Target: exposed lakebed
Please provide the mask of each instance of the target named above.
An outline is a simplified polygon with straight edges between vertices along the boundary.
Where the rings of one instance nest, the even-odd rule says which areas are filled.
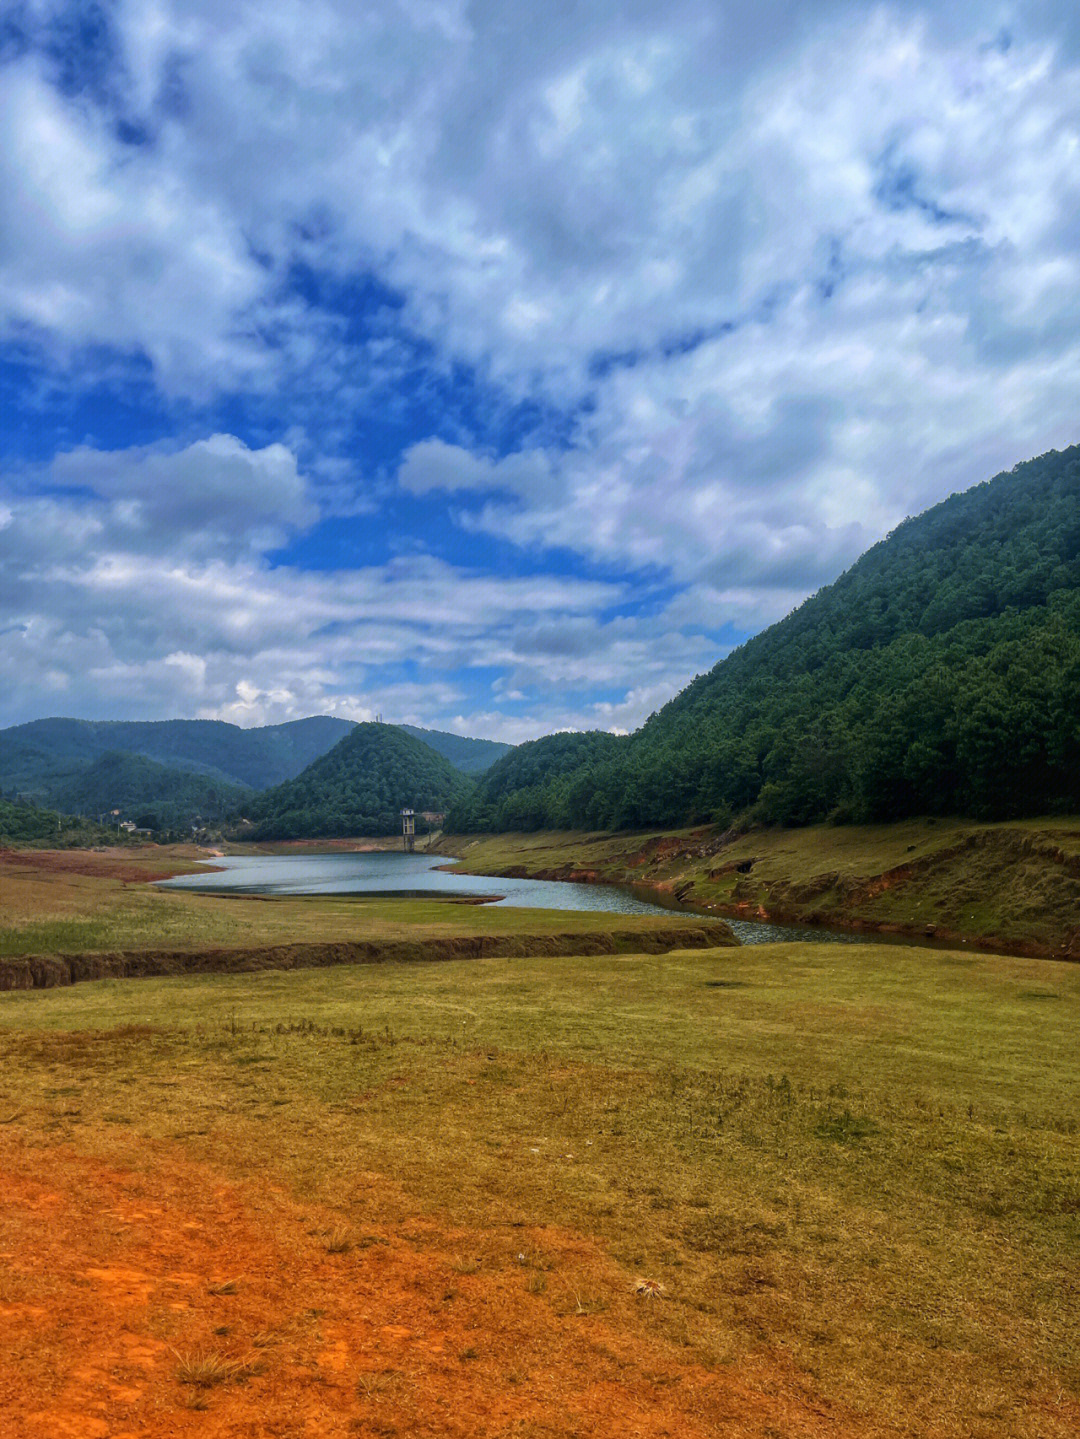
[[[468,875],[447,870],[445,856],[382,851],[229,856],[212,859],[207,871],[160,881],[161,887],[224,895],[330,896],[349,895],[389,898],[451,898],[475,900],[511,907],[626,915],[696,912],[673,901],[662,904],[629,888],[615,885]],[[742,944],[793,941],[871,942],[879,937],[866,934],[729,919],[725,921]]]

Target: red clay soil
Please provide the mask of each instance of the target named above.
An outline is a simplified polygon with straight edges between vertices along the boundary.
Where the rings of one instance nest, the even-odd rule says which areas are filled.
[[[545,1295],[530,1293],[528,1266],[469,1264],[484,1237],[413,1218],[399,1228],[362,1226],[345,1252],[329,1253],[326,1245],[342,1214],[299,1202],[269,1184],[236,1184],[160,1145],[144,1157],[145,1169],[122,1169],[59,1147],[45,1150],[0,1136],[0,1431],[6,1439],[172,1439],[190,1435],[331,1439],[335,1436],[455,1436],[461,1439],[646,1439],[848,1436],[861,1428],[816,1397],[780,1358],[706,1369],[648,1332],[646,1304],[622,1291],[606,1314],[577,1314],[574,1298],[552,1303],[557,1271]],[[522,1251],[539,1243],[587,1258],[599,1254],[585,1238],[522,1230]],[[225,1370],[212,1384],[206,1368],[208,1357]],[[379,1175],[357,1175],[357,1185],[380,1185]]]
[[[145,863],[132,863],[132,851],[118,848],[107,850],[24,850],[0,849],[0,865],[32,874],[71,874],[118,880],[124,882],[150,882],[171,877],[182,867],[176,860],[206,858],[206,852],[194,850],[187,856],[173,851],[171,864],[169,855],[162,855],[159,864],[152,868]]]

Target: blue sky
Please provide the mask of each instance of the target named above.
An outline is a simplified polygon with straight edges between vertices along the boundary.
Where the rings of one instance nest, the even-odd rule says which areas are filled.
[[[1080,21],[1073,3],[881,4],[828,0],[532,5],[316,0],[225,6],[196,1],[29,2],[0,7],[0,725],[54,713],[102,718],[219,717],[250,725],[323,712],[408,722],[516,741],[566,726],[631,729],[742,639],[788,612],[907,515],[1034,454],[1080,440]]]

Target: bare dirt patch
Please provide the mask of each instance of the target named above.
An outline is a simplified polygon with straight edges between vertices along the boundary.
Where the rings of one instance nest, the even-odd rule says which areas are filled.
[[[187,867],[190,860],[206,857],[206,852],[189,847],[171,849],[172,863],[167,854],[140,853],[136,859],[130,849],[92,850],[81,849],[63,850],[0,850],[0,866],[17,873],[47,876],[75,875],[114,880],[125,883],[147,883],[171,877]]]
[[[45,1150],[0,1132],[0,1407],[6,1439],[127,1439],[181,1436],[476,1436],[534,1439],[633,1435],[697,1439],[720,1434],[736,1439],[858,1434],[862,1427],[819,1399],[780,1357],[767,1356],[709,1371],[648,1331],[648,1311],[623,1283],[609,1307],[588,1295],[542,1293],[526,1257],[536,1251],[572,1253],[601,1289],[615,1277],[591,1241],[560,1231],[522,1231],[522,1261],[501,1268],[469,1258],[484,1251],[484,1235],[414,1219],[406,1226],[350,1227],[344,1213],[301,1203],[270,1184],[241,1186],[165,1147],[156,1147],[149,1169],[128,1169],[60,1147]],[[381,1183],[376,1175],[357,1175],[358,1184]]]

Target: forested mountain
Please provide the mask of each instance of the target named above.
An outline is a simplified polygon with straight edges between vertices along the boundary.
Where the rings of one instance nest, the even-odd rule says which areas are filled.
[[[494,769],[461,819],[490,828],[562,826],[631,827],[728,820],[747,813],[767,823],[802,824],[828,818],[862,820],[948,812],[990,819],[1080,809],[1080,446],[1024,463],[903,523],[835,582],[702,675],[608,757],[528,777],[518,793],[488,794]]]
[[[102,722],[57,718],[34,721],[0,731],[0,790],[67,812],[91,815],[120,807],[125,817],[151,823],[153,828],[183,828],[198,817],[214,821],[234,814],[245,790],[269,788],[295,777],[353,730],[355,722],[328,716],[314,716],[296,722],[246,729],[220,721]],[[424,742],[466,773],[480,773],[509,750],[509,745],[402,725],[401,730]]]
[[[0,731],[0,789],[15,789],[31,798],[48,796],[57,784],[107,752],[121,751],[142,756],[171,767],[207,775],[225,783],[263,789],[293,777],[340,740],[352,727],[352,722],[329,716],[315,716],[282,724],[244,729],[226,722],[209,720],[174,720],[150,722],[98,721],[58,718],[36,720]]]
[[[264,839],[399,833],[401,808],[445,812],[471,789],[472,782],[451,766],[447,759],[399,727],[378,723],[357,724],[343,740],[294,779],[255,797],[246,807],[246,815],[257,824],[248,837]]]
[[[139,755],[110,750],[77,773],[64,788],[66,810],[96,818],[116,808],[141,827],[157,830],[187,829],[194,822],[219,823],[238,814],[250,790],[209,777],[165,766]]]
[[[400,725],[402,730],[425,743],[442,755],[457,769],[463,773],[475,775],[487,770],[512,748],[503,742],[465,737],[448,732],[425,729],[409,725]]]

